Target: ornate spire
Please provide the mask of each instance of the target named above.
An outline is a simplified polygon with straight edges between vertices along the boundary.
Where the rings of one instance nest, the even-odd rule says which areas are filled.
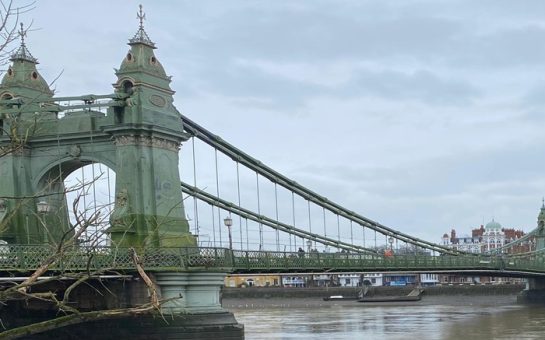
[[[540,211],[538,215],[538,222],[545,222],[545,197],[543,198],[542,199],[542,205]]]
[[[26,46],[25,41],[24,39],[27,33],[24,27],[23,23],[20,23],[20,31],[18,31],[19,37],[20,35],[21,44],[17,51],[12,55],[10,59],[11,61],[22,60],[28,61],[33,63],[38,64],[38,62],[36,58],[34,58],[28,50]]]
[[[141,43],[139,44],[144,44],[153,48],[155,48],[155,43],[153,43],[146,32],[145,33],[143,22],[146,17],[144,12],[143,14],[143,7],[140,3],[139,7],[139,11],[137,14],[137,18],[139,21],[139,28],[135,35],[134,35],[132,39],[129,40],[129,45],[136,44]]]

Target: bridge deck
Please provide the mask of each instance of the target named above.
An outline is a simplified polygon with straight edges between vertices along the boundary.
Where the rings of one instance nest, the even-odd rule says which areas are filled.
[[[211,271],[245,273],[298,272],[325,272],[329,271],[342,272],[395,272],[406,271],[421,272],[481,272],[521,276],[545,275],[545,258],[540,255],[524,258],[477,255],[455,256],[404,255],[392,256],[340,253],[305,253],[231,250],[223,248],[199,248],[155,248],[136,250],[144,268],[149,271]],[[50,271],[67,272],[90,271],[94,272],[117,271],[134,271],[136,267],[133,258],[133,250],[129,248],[75,246],[65,250],[50,266]],[[55,247],[48,245],[1,245],[0,250],[0,272],[32,272],[55,253]]]

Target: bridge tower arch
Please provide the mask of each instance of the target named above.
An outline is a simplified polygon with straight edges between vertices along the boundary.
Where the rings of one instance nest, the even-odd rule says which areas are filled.
[[[184,133],[180,114],[173,104],[173,92],[169,85],[170,79],[154,53],[155,46],[141,24],[137,32],[129,41],[130,48],[116,73],[117,81],[113,84],[114,94],[103,96],[88,95],[77,97],[53,98],[53,93],[36,68],[37,60],[29,52],[24,41],[25,31],[21,29],[21,45],[11,58],[11,64],[0,85],[0,238],[10,243],[25,244],[56,243],[70,227],[63,181],[72,172],[88,164],[103,163],[116,172],[115,206],[110,217],[108,232],[113,243],[119,246],[148,247],[195,246],[195,239],[190,233],[183,206],[178,167],[180,145],[189,137]],[[40,221],[38,206],[45,202],[49,208]],[[61,101],[82,102],[78,105],[60,105]],[[47,221],[53,232],[44,229],[43,220]],[[102,111],[98,100],[103,100],[103,106],[108,108]]]

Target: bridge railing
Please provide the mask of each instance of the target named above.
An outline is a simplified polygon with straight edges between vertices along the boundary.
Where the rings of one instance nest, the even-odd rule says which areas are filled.
[[[384,270],[388,271],[401,270],[448,270],[457,269],[490,270],[499,269],[502,263],[500,258],[487,256],[453,256],[403,255],[389,256],[366,254],[334,253],[326,253],[312,252],[308,253],[298,252],[275,252],[253,251],[233,251],[233,266],[236,271],[314,271],[345,270],[363,271]]]
[[[231,271],[233,258],[229,249],[200,247],[190,248],[151,248],[139,249],[98,246],[75,246],[64,249],[59,255],[55,255],[57,250],[55,246],[49,245],[0,245],[0,271],[31,271],[37,268],[53,256],[56,257],[49,269],[56,271],[85,271],[132,270],[136,268],[133,256],[135,251],[142,266],[149,270],[159,271],[186,270],[206,268],[213,270]]]
[[[140,262],[147,271],[193,271],[204,270],[228,272],[292,272],[311,271],[315,272],[335,270],[340,271],[396,271],[471,270],[500,270],[545,272],[545,253],[537,253],[524,257],[488,256],[484,255],[470,256],[453,256],[449,255],[437,256],[408,254],[404,255],[385,256],[369,254],[340,253],[247,251],[231,250],[225,248],[192,247],[188,248],[148,248],[135,250]],[[57,256],[50,267],[51,271],[131,271],[136,269],[132,248],[74,246],[63,249],[62,256]],[[7,272],[11,271],[30,272],[42,265],[55,254],[56,248],[50,245],[0,245],[0,271]]]
[[[545,252],[541,251],[527,253],[523,256],[509,256],[499,257],[502,266],[507,270],[531,271],[536,272],[545,272]]]

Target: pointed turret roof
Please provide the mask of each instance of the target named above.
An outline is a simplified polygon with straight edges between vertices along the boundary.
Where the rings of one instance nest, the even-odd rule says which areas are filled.
[[[12,63],[4,76],[0,85],[0,93],[8,93],[12,96],[19,96],[28,98],[37,99],[44,95],[51,98],[53,94],[47,83],[39,73],[36,67],[38,63],[37,59],[30,53],[26,45],[25,40],[27,32],[24,28],[23,22],[19,32],[20,40],[20,46],[10,58]]]
[[[116,72],[119,81],[113,86],[119,89],[123,88],[122,83],[128,80],[136,86],[140,85],[151,86],[161,89],[167,93],[172,94],[173,92],[169,87],[170,80],[161,64],[154,53],[155,45],[148,36],[144,29],[143,23],[145,16],[142,9],[142,5],[140,5],[137,15],[139,22],[139,29],[133,38],[129,39],[129,43],[130,49],[126,56],[123,60],[120,67]]]
[[[140,22],[138,31],[136,33],[133,37],[133,38],[129,40],[129,45],[139,44],[143,44],[148,46],[152,48],[155,48],[155,43],[153,43],[144,29],[143,21],[144,21],[146,17],[144,12],[143,14],[143,7],[140,3],[139,7],[139,11],[137,14],[137,18]]]
[[[17,61],[19,60],[24,61],[28,61],[35,64],[39,64],[36,58],[32,56],[32,55],[28,50],[26,46],[25,41],[24,39],[27,33],[25,29],[24,28],[24,24],[20,22],[20,30],[18,33],[20,36],[21,43],[20,46],[15,53],[11,55],[10,60],[13,61]]]

